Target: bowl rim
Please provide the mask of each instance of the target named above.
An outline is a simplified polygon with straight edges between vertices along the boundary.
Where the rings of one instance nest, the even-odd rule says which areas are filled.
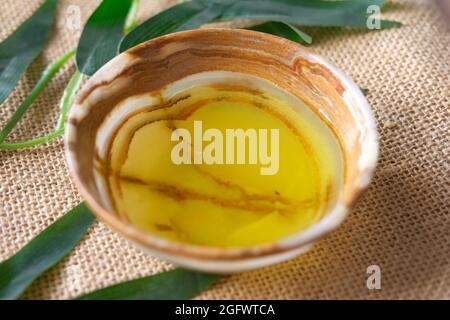
[[[144,247],[154,252],[161,252],[167,255],[178,256],[200,260],[227,260],[250,259],[277,254],[299,248],[310,244],[321,238],[339,226],[348,214],[349,210],[354,204],[359,196],[366,188],[372,178],[378,159],[378,152],[379,146],[376,126],[372,111],[365,97],[355,83],[339,69],[322,56],[314,53],[311,49],[289,40],[268,34],[250,30],[223,28],[202,28],[192,30],[182,31],[161,36],[144,42],[123,52],[112,59],[91,77],[89,81],[95,84],[95,76],[101,69],[104,73],[120,56],[125,54],[130,50],[137,50],[144,47],[149,43],[163,38],[176,40],[178,36],[187,36],[211,32],[232,32],[238,35],[251,35],[270,42],[276,45],[282,44],[293,47],[300,56],[326,67],[341,83],[355,101],[355,105],[362,111],[367,125],[368,132],[373,140],[370,146],[371,155],[365,163],[364,170],[360,170],[365,177],[359,177],[360,186],[351,191],[355,194],[349,203],[345,204],[343,199],[339,198],[331,209],[318,221],[307,228],[297,233],[274,242],[242,247],[221,247],[203,246],[178,242],[147,233],[122,220],[102,206],[96,198],[90,194],[79,176],[78,163],[74,160],[76,151],[69,147],[71,141],[77,137],[76,121],[70,121],[71,117],[75,118],[74,107],[70,109],[66,122],[66,129],[64,134],[65,154],[68,169],[74,182],[86,203],[96,216],[117,232]],[[82,89],[76,94],[79,95]]]

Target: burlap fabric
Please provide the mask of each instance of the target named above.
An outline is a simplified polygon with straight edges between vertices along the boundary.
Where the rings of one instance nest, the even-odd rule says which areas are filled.
[[[450,299],[450,183],[449,179],[450,41],[449,26],[429,0],[406,1],[393,1],[384,16],[404,23],[404,27],[377,32],[371,32],[332,28],[305,28],[314,38],[313,48],[329,58],[363,87],[369,88],[368,99],[375,113],[381,138],[381,158],[373,183],[340,229],[318,243],[312,251],[288,262],[258,270],[226,277],[198,298],[257,299],[338,299],[342,298],[361,299],[409,299]],[[81,200],[66,170],[62,141],[58,140],[46,146],[15,152],[0,151],[0,261],[13,254],[39,232]],[[59,264],[37,280],[22,297],[29,299],[66,299],[104,286],[168,269],[170,265],[140,251],[98,221],[77,248]],[[60,1],[57,25],[44,53],[33,63],[18,87],[0,108],[0,124],[4,124],[35,83],[46,64],[74,47],[81,31],[68,22],[75,4],[81,8],[81,23],[85,21],[99,1],[68,0]],[[17,141],[41,135],[52,130],[58,115],[58,100],[74,68],[71,61],[52,81],[8,140]],[[36,9],[41,0],[2,0],[0,7],[0,40],[2,40]],[[381,266],[381,290],[368,290],[366,268],[374,264]],[[150,0],[142,2],[140,16],[144,19],[172,3]]]

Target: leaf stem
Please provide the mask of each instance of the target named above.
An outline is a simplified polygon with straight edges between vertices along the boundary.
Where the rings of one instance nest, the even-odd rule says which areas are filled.
[[[128,33],[136,27],[139,8],[139,0],[133,0],[126,19],[124,26],[124,33],[126,34]]]
[[[75,94],[81,84],[82,78],[82,74],[77,69],[70,80],[65,90],[60,102],[60,110],[61,112],[55,130],[49,134],[41,137],[30,140],[14,143],[0,143],[0,149],[12,150],[31,147],[46,143],[51,141],[57,137],[63,134],[64,130],[64,125],[65,121],[68,111],[74,100]]]
[[[37,98],[43,90],[48,83],[62,66],[75,54],[75,49],[70,51],[59,58],[54,62],[46,67],[37,83],[34,87],[30,93],[26,98],[19,106],[14,114],[6,124],[0,132],[0,143],[4,141],[9,134],[14,128],[20,120],[31,105]]]
[[[55,138],[61,135],[64,131],[64,129],[60,130],[57,130],[47,135],[34,139],[15,143],[1,143],[0,145],[0,149],[7,149],[12,150],[26,148],[35,146],[40,145],[40,144],[49,142]]]
[[[67,114],[70,107],[73,103],[75,96],[76,91],[77,91],[81,84],[82,78],[83,76],[79,70],[77,69],[71,78],[67,86],[61,99],[60,105],[60,109],[61,113],[56,126],[55,131],[62,130],[64,129],[64,125]]]

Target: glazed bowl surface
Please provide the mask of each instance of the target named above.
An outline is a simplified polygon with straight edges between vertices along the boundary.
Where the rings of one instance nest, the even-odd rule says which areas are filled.
[[[109,62],[90,78],[78,94],[69,114],[66,127],[65,142],[66,157],[70,173],[86,202],[100,220],[122,235],[136,243],[151,253],[163,259],[188,268],[212,272],[237,272],[276,263],[293,257],[309,249],[314,242],[340,225],[362,191],[368,186],[377,162],[378,150],[378,137],[374,120],[369,105],[357,85],[350,79],[325,59],[299,44],[267,34],[245,30],[215,28],[186,31],[163,36],[143,43],[120,54]],[[104,191],[105,185],[99,168],[106,159],[115,127],[149,104],[157,91],[160,98],[178,85],[189,86],[198,82],[198,76],[207,73],[217,81],[233,74],[243,74],[270,82],[299,99],[333,131],[341,147],[344,160],[343,187],[336,202],[323,218],[305,230],[276,242],[239,248],[224,248],[201,246],[175,242],[139,230],[116,214]]]

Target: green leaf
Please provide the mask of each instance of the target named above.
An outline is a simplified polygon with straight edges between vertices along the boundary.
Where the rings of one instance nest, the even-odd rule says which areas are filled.
[[[19,106],[14,114],[0,132],[0,143],[2,143],[20,120],[28,109],[39,95],[48,83],[63,65],[74,55],[75,51],[73,50],[64,55],[48,66],[43,72],[39,80],[30,93],[26,98]]]
[[[285,38],[290,40],[296,42],[303,44],[312,44],[312,37],[306,33],[300,30],[294,26],[287,23],[281,22],[272,21],[269,22],[247,28],[247,29],[262,32],[271,34]]]
[[[30,18],[29,18],[21,25],[7,38],[0,44],[0,103],[2,103],[14,88],[27,68],[42,50],[50,32],[56,13],[57,0],[46,0]]]
[[[226,6],[213,1],[211,2],[202,3],[194,2],[185,2],[172,7],[152,17],[137,27],[123,38],[120,44],[119,51],[122,52],[136,45],[159,36],[174,32],[196,28],[219,17]]]
[[[104,0],[90,17],[87,22],[82,33],[78,46],[76,57],[77,65],[79,69],[83,74],[90,75],[94,74],[97,70],[117,54],[118,45],[123,35],[124,26],[132,1],[130,0]]]
[[[347,0],[335,1],[313,0],[195,0],[176,5],[152,17],[125,36],[120,45],[119,51],[122,52],[143,42],[168,33],[196,28],[211,21],[240,19],[251,20],[270,20],[288,24],[290,29],[298,35],[298,38],[284,28],[278,31],[288,35],[293,39],[302,40],[307,43],[311,40],[310,36],[290,25],[289,23],[305,25],[328,26],[347,26],[366,27],[367,19],[367,7],[372,4],[382,6],[384,0]],[[380,24],[382,28],[397,26],[397,22],[383,20]]]
[[[72,250],[95,219],[88,208],[83,204],[79,204],[48,227],[26,245],[17,253],[13,256],[0,264],[0,299],[15,299],[40,275],[58,262]]]
[[[110,286],[76,298],[82,300],[134,300],[189,299],[194,297],[202,291],[214,283],[220,276],[218,275],[190,271],[178,268],[168,271]]]
[[[383,6],[384,0],[347,0],[335,1],[313,0],[224,0],[215,0],[221,3],[226,3],[230,4],[226,11],[221,15],[220,20],[231,20],[235,19],[252,20],[270,20],[303,25],[316,26],[343,26],[367,28],[367,7],[371,5]],[[381,26],[382,28],[399,25],[398,23],[389,21],[382,21]],[[197,2],[203,3],[206,0],[197,0]]]

